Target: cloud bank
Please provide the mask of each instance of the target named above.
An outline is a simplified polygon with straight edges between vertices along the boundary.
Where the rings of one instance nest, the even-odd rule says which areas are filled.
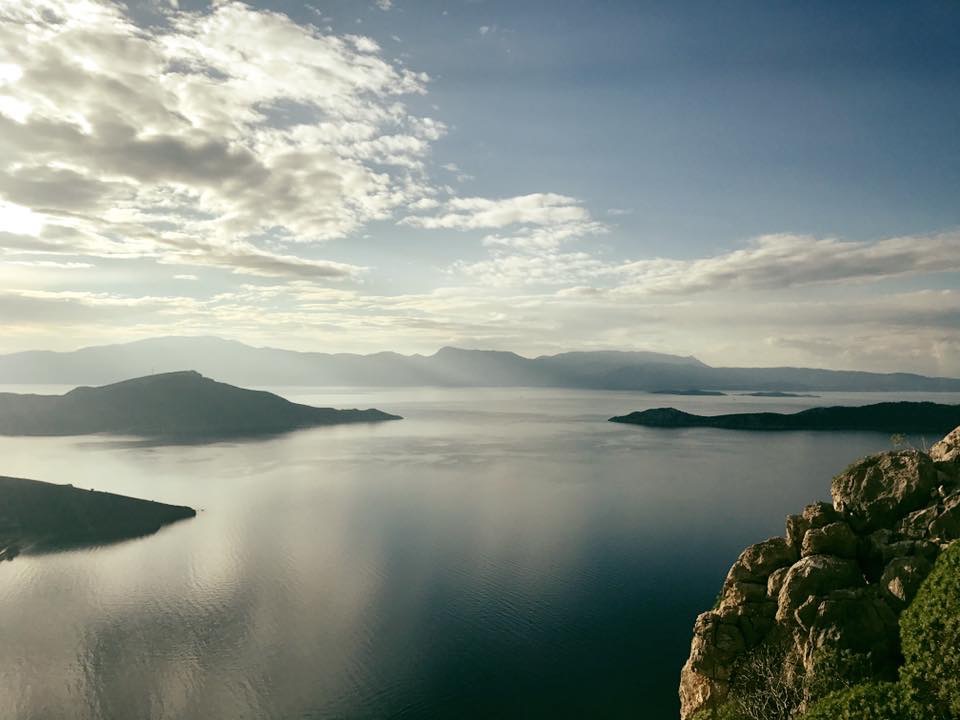
[[[297,259],[272,248],[346,237],[370,221],[382,219],[426,193],[422,164],[432,142],[445,133],[443,123],[408,112],[402,96],[423,94],[428,78],[382,59],[377,44],[366,37],[328,35],[276,13],[254,9],[239,2],[219,2],[207,13],[169,11],[159,27],[137,27],[118,4],[89,0],[26,0],[0,6],[0,195],[5,200],[6,231],[37,238],[37,248],[47,252],[156,257],[168,263],[218,265],[239,273],[331,277],[355,275],[360,268]]]

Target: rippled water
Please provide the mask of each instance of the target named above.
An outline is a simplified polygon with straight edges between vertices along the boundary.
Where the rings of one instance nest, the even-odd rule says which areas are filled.
[[[94,549],[19,558],[0,567],[0,718],[197,718],[673,718],[677,714],[676,687],[695,614],[711,605],[726,568],[745,544],[782,532],[783,515],[828,494],[829,477],[858,456],[890,446],[885,435],[652,430],[603,422],[609,415],[666,404],[697,411],[803,408],[813,404],[874,402],[887,396],[833,394],[822,399],[690,398],[563,390],[390,390],[357,392],[289,387],[278,391],[297,401],[345,407],[372,406],[407,416],[405,422],[308,430],[257,442],[158,447],[103,438],[0,439],[0,472],[195,506],[201,514],[147,538]]]

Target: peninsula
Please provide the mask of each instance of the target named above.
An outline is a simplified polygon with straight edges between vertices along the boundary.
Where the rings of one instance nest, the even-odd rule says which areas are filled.
[[[783,398],[810,398],[821,397],[817,395],[805,393],[797,393],[778,391],[760,391],[756,392],[739,393],[740,396],[754,397]]]
[[[59,436],[103,433],[184,440],[214,438],[280,433],[300,428],[348,423],[365,423],[401,419],[397,416],[374,409],[369,410],[321,408],[293,403],[270,392],[249,390],[214,381],[192,371],[181,371],[138,378],[100,387],[79,387],[63,395],[26,395],[0,392],[0,435],[37,436]]]
[[[837,431],[870,431],[894,433],[944,433],[960,424],[960,405],[949,405],[930,402],[903,402],[880,403],[856,407],[839,406],[814,408],[790,414],[768,412],[727,414],[707,416],[688,413],[674,408],[660,408],[633,412],[627,415],[609,418],[613,422],[661,428],[688,428],[699,427],[761,431],[808,430]]]
[[[0,560],[10,560],[22,552],[34,551],[39,552],[107,543],[152,534],[167,524],[196,516],[196,511],[190,507],[170,505],[103,492],[20,478],[0,477]]]
[[[688,396],[693,396],[697,397],[702,396],[725,396],[728,394],[721,391],[694,389],[687,389],[683,390],[679,389],[669,389],[665,390],[651,390],[649,394],[665,395]]]

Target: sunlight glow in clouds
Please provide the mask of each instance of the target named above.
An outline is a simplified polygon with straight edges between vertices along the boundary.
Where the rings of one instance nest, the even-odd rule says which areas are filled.
[[[430,193],[421,170],[430,143],[444,133],[442,122],[410,115],[397,97],[423,93],[427,77],[381,60],[376,42],[363,37],[321,35],[278,14],[258,11],[238,2],[220,2],[210,13],[171,12],[168,27],[147,31],[133,25],[118,5],[90,0],[27,0],[0,6],[0,39],[5,97],[0,97],[0,148],[8,195],[30,194],[51,228],[87,238],[74,249],[89,253],[91,240],[107,256],[120,244],[137,253],[188,264],[205,247],[211,251],[203,264],[246,256],[256,236],[273,236],[272,245],[343,237],[371,220],[388,218],[394,208]],[[287,262],[287,256],[259,246],[255,254],[280,277],[289,265],[294,276],[302,276],[304,264]],[[187,235],[196,253],[182,251]]]
[[[846,366],[960,374],[960,304],[954,289],[960,268],[960,233],[955,229],[895,237],[852,240],[771,229],[771,233],[692,253],[679,245],[669,258],[650,251],[645,237],[624,237],[620,225],[642,216],[644,204],[618,207],[625,198],[594,197],[598,209],[563,187],[579,186],[560,175],[554,187],[522,187],[486,196],[463,159],[434,155],[459,140],[429,97],[430,76],[387,54],[391,39],[342,32],[314,27],[250,2],[219,0],[203,11],[181,11],[176,2],[157,3],[158,23],[139,27],[123,4],[106,0],[0,0],[0,271],[5,267],[0,302],[5,337],[35,347],[76,345],[161,334],[212,334],[303,349],[431,351],[447,343],[534,353],[591,347],[672,351],[716,362],[762,362]],[[378,18],[414,12],[413,6],[378,0],[365,5]],[[500,38],[508,35],[506,23],[490,27]],[[875,351],[850,349],[868,339]]]
[[[38,236],[43,228],[43,220],[29,208],[6,202],[0,202],[0,232],[21,235]]]

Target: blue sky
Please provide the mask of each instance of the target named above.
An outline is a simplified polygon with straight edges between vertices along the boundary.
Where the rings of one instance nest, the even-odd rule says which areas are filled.
[[[512,349],[525,354],[584,348],[651,349],[695,355],[714,364],[795,364],[960,374],[960,7],[954,2],[905,3],[368,1],[228,2],[0,0],[0,158],[0,292],[1,352],[41,346],[61,349],[159,334],[217,334],[254,343],[306,349],[431,351],[444,344]]]

